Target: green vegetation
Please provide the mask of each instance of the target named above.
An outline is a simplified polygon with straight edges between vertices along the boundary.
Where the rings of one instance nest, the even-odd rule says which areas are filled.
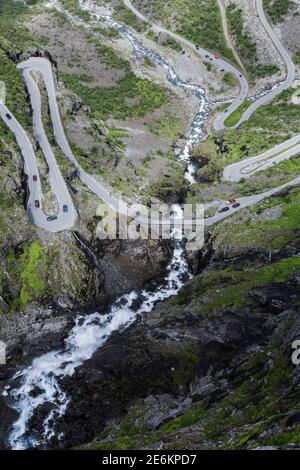
[[[93,86],[90,77],[85,75],[67,74],[62,75],[66,87],[82,98],[87,105],[91,108],[93,117],[97,119],[105,119],[111,116],[116,118],[141,117],[146,115],[168,103],[169,99],[165,90],[163,87],[146,79],[137,78],[131,70],[129,62],[118,55],[111,47],[97,42],[96,45],[96,50],[104,63],[109,67],[113,69],[117,69],[121,71],[121,78],[116,81],[115,85],[109,87],[99,86]]]
[[[149,57],[145,56],[144,59],[144,63],[145,63],[147,67],[154,68],[156,67],[156,65]]]
[[[21,51],[28,42],[28,33],[22,24],[22,20],[25,18],[29,11],[28,7],[22,2],[10,1],[4,0],[0,0],[0,46],[2,47],[13,46]]]
[[[180,43],[176,40],[168,36],[166,40],[164,41],[163,45],[166,47],[168,47],[176,51],[177,52],[182,52],[183,50],[183,49]]]
[[[25,5],[20,2],[8,2],[4,0],[0,0],[0,59],[1,63],[0,74],[0,80],[4,82],[6,89],[6,104],[16,116],[19,121],[24,125],[26,121],[24,114],[24,107],[26,110],[26,103],[24,103],[24,87],[20,73],[16,66],[6,55],[4,51],[13,50],[21,50],[29,44],[28,34],[25,28],[21,24],[28,10]],[[9,132],[1,119],[1,136],[6,136]]]
[[[18,289],[13,298],[11,299],[5,299],[10,305],[12,310],[17,310],[24,309],[30,303],[36,301],[40,301],[45,297],[47,290],[47,279],[48,267],[47,250],[41,245],[39,241],[34,241],[30,243],[24,243],[15,249],[10,249],[6,257],[6,268],[9,276],[15,280],[15,284],[14,289]],[[6,278],[4,274],[1,280],[6,283]]]
[[[224,122],[225,126],[230,127],[232,127],[238,123],[246,109],[250,106],[252,102],[250,100],[246,100],[227,118]]]
[[[83,10],[79,7],[78,2],[77,0],[61,0],[61,3],[65,9],[65,10],[69,11],[72,15],[79,17],[85,21],[90,21],[91,18],[89,12]]]
[[[202,295],[205,291],[205,298],[210,299],[210,301],[204,303],[199,307],[198,312],[200,314],[211,312],[218,313],[224,312],[228,309],[236,311],[244,305],[247,297],[250,290],[271,282],[281,281],[285,281],[293,275],[300,271],[300,258],[296,256],[282,261],[258,268],[256,264],[252,266],[244,266],[243,271],[238,271],[231,268],[206,273],[205,279],[199,279],[199,282],[195,288],[195,295]],[[211,287],[208,289],[204,289],[207,284]],[[242,245],[243,241],[240,239],[238,243]],[[252,236],[254,232],[256,237],[256,231],[253,229]],[[180,296],[178,300],[180,303]]]
[[[175,171],[172,175],[172,177],[165,177],[163,176],[151,184],[149,192],[151,196],[156,197],[164,201],[166,201],[175,194],[176,196],[176,200],[178,199],[178,195],[182,196],[186,192],[188,187],[188,183],[184,177],[184,167],[181,165],[177,165]]]
[[[294,53],[293,58],[293,60],[296,65],[300,65],[300,52],[296,52],[298,53]]]
[[[273,22],[276,23],[281,21],[285,15],[286,15],[293,4],[290,0],[263,0],[263,2],[265,10],[270,17]]]
[[[102,61],[109,66],[113,68],[117,68],[125,70],[128,72],[130,71],[130,66],[129,62],[124,59],[117,54],[114,50],[114,49],[104,44],[98,43],[96,45],[96,50],[99,55],[100,56]]]
[[[247,68],[250,74],[258,78],[261,78],[269,76],[276,75],[280,70],[278,66],[274,64],[270,65],[265,65],[259,64],[261,65],[248,66]]]
[[[275,65],[258,65],[255,63],[257,60],[257,51],[256,44],[252,40],[250,35],[244,31],[244,18],[242,9],[238,8],[234,3],[230,3],[227,8],[226,11],[229,26],[231,33],[235,39],[236,45],[237,48],[242,61],[251,77],[255,78],[259,78],[271,75],[273,75],[279,71],[279,68]]]
[[[288,90],[284,92],[271,103],[258,109],[253,114],[248,121],[244,123],[236,130],[226,130],[221,138],[214,136],[208,138],[205,143],[201,143],[195,150],[195,155],[204,157],[208,162],[204,167],[199,170],[199,175],[204,177],[210,181],[216,180],[220,176],[222,171],[226,165],[239,161],[245,158],[259,154],[292,137],[291,135],[300,133],[299,107],[290,100],[294,90]],[[226,120],[225,125],[233,125],[235,124],[244,108],[239,108],[235,113]],[[298,168],[298,161],[294,161],[292,165],[295,170],[295,164]],[[277,172],[276,166],[271,170],[273,175]],[[280,165],[289,165],[289,163],[283,163],[277,166],[281,169]],[[241,106],[247,106],[247,102]]]
[[[204,64],[206,67],[208,71],[208,72],[212,71],[212,64],[209,62],[205,61]]]
[[[114,15],[116,19],[122,22],[136,30],[136,31],[141,32],[145,31],[146,27],[145,23],[140,20],[124,5],[122,1],[119,1],[115,7],[114,10]]]
[[[227,46],[224,36],[220,11],[218,5],[217,0],[204,0],[201,2],[197,2],[190,0],[166,0],[163,2],[160,0],[153,0],[150,2],[144,2],[141,0],[134,0],[134,5],[147,16],[158,22],[162,23],[169,29],[173,29],[175,18],[176,26],[176,32],[191,41],[196,45],[200,46],[220,54],[224,57],[235,63],[235,59],[231,50]]]
[[[155,30],[150,29],[146,32],[146,37],[151,40],[157,43],[160,43],[162,46],[167,47],[181,53],[184,51],[179,41],[176,40],[168,35],[166,37],[165,34],[162,43],[158,40],[162,36],[154,31]]]
[[[165,444],[164,449],[177,449],[182,450],[196,446],[205,449],[223,449],[230,450],[251,449],[264,445],[280,445],[288,443],[299,443],[300,433],[300,427],[298,423],[287,431],[281,430],[287,427],[287,422],[291,409],[296,413],[300,396],[297,388],[292,386],[291,377],[293,369],[290,359],[290,352],[289,345],[273,340],[269,346],[260,351],[248,354],[232,378],[228,392],[211,405],[211,400],[203,399],[195,403],[185,412],[181,416],[171,419],[153,432],[145,426],[145,418],[151,410],[142,400],[138,400],[132,405],[127,413],[117,421],[112,421],[98,437],[96,442],[83,448],[88,450],[133,449],[141,448],[163,440]],[[287,315],[285,323],[286,327],[295,320]],[[282,401],[282,392],[287,389],[291,391]]]
[[[84,85],[78,76],[65,74],[62,77],[66,86],[83,99],[86,104],[91,108],[93,117],[97,119],[104,119],[111,116],[121,119],[129,117],[141,117],[168,103],[168,98],[164,89],[160,86],[145,79],[138,78],[131,72],[127,72],[124,78],[120,79],[117,84],[111,87],[105,87],[97,86],[92,88]]]
[[[41,246],[39,242],[32,242],[24,251],[20,258],[20,266],[21,270],[20,277],[21,288],[20,295],[20,307],[24,308],[32,301],[40,299],[46,292],[47,282],[46,284],[47,274],[47,263],[46,250]]]
[[[234,37],[236,41],[237,47],[242,60],[246,62],[252,61],[256,59],[256,46],[253,42],[249,34],[244,31],[244,22],[243,13],[242,9],[238,8],[234,3],[230,3],[226,10],[227,18],[231,33]]]
[[[110,27],[102,27],[98,26],[93,28],[93,31],[100,34],[101,36],[112,39],[117,38],[121,35],[120,34],[116,28]]]
[[[232,73],[228,72],[227,72],[223,75],[222,80],[222,81],[226,86],[230,87],[234,87],[236,85],[236,81],[235,78]]]
[[[168,140],[172,143],[175,141],[179,133],[183,131],[183,127],[180,119],[174,114],[170,112],[166,112],[164,117],[159,119],[150,125],[149,128],[154,134],[158,135],[162,135],[168,138]]]

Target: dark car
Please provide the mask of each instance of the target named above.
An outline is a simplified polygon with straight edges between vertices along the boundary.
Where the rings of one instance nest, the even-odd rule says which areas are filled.
[[[221,208],[219,211],[219,213],[227,212],[229,209],[230,208],[226,206],[226,207]]]
[[[208,56],[206,53],[205,58],[209,58],[209,54]]]
[[[38,208],[40,207],[40,203],[39,200],[35,200],[35,207]]]
[[[33,175],[33,181],[36,182],[37,180],[37,175]]]
[[[68,205],[66,204],[64,205],[63,206],[63,212],[66,213],[68,212]]]
[[[199,46],[197,45],[195,45],[196,49],[199,50]]]
[[[11,115],[7,113],[6,115],[7,119],[11,120],[12,118],[12,116]]]
[[[53,221],[57,219],[57,216],[56,215],[52,215],[52,216],[47,217],[47,221]]]
[[[240,203],[236,203],[231,207],[236,208],[240,207]]]
[[[221,72],[224,72],[225,70],[226,69],[221,69]]]

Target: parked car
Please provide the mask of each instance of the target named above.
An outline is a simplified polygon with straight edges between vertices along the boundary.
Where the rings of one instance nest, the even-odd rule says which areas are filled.
[[[39,200],[35,200],[35,207],[38,208],[40,207],[40,203]]]
[[[236,208],[240,207],[240,203],[237,203],[235,204],[231,207]]]
[[[205,58],[209,58],[209,55],[207,54],[206,53]]]
[[[236,199],[235,199],[231,197],[232,198],[227,199],[229,200],[225,202],[227,203],[225,204],[230,205],[235,204],[237,202]]]
[[[10,114],[6,113],[6,115],[7,119],[11,120],[12,118],[12,116]]]
[[[51,215],[53,216],[48,216],[47,219],[47,221],[53,221],[57,219],[57,216],[55,215]]]
[[[36,182],[37,180],[37,175],[33,175],[33,181]]]
[[[199,46],[197,45],[195,45],[196,49],[199,50]]]
[[[223,72],[226,70],[224,69],[219,70],[222,72]]]
[[[64,205],[63,206],[63,212],[66,213],[68,212],[68,205],[66,204]]]
[[[229,209],[230,208],[226,206],[226,207],[221,208],[218,212],[220,213],[227,212]]]

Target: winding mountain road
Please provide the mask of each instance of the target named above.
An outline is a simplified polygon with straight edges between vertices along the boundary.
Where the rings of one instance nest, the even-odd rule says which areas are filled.
[[[77,217],[76,211],[64,180],[54,157],[49,143],[42,128],[41,129],[35,111],[34,114],[34,120],[40,133],[37,137],[45,156],[49,169],[49,176],[52,188],[59,204],[60,210],[59,214],[46,214],[43,210],[43,206],[42,187],[36,158],[32,144],[26,132],[4,104],[0,101],[0,116],[14,135],[17,142],[21,150],[24,161],[24,169],[27,176],[28,194],[27,206],[26,208],[29,219],[36,226],[50,232],[56,232],[69,229],[74,223]],[[51,215],[56,215],[57,219],[48,222],[47,218]],[[33,100],[38,105],[38,94],[34,93]],[[63,205],[68,204],[68,213],[63,212]],[[36,207],[36,201],[39,201],[39,207]]]
[[[290,158],[296,155],[300,152],[300,134],[291,139],[261,154],[227,166],[223,172],[223,180],[238,181],[242,179],[247,178],[260,171],[267,169],[275,164]],[[181,36],[151,22],[133,6],[130,0],[123,0],[124,5],[128,8],[141,20],[150,24],[155,31],[166,33],[201,56],[203,60],[208,54],[215,65],[233,73],[240,83],[240,90],[239,94],[229,108],[218,114],[213,124],[216,131],[221,131],[226,130],[225,121],[233,112],[239,108],[246,98],[248,94],[248,84],[246,79],[237,68],[218,58],[203,49],[195,50],[194,44]],[[268,93],[261,96],[256,100],[245,110],[237,124],[229,129],[237,129],[242,123],[247,121],[255,111],[262,106],[267,104],[282,92],[290,87],[295,78],[295,67],[293,62],[269,24],[263,9],[263,0],[256,0],[257,13],[261,22],[283,60],[286,66],[287,73],[284,81],[274,88]],[[224,26],[224,16],[225,12],[221,0],[219,2]]]
[[[93,192],[115,211],[125,215],[133,216],[139,223],[148,222],[143,216],[137,216],[135,212],[131,212],[126,203],[112,195],[112,190],[82,169],[72,152],[63,127],[56,98],[55,86],[51,64],[47,59],[33,57],[17,66],[21,71],[30,95],[33,112],[33,125],[36,138],[43,152],[49,168],[49,175],[51,186],[59,205],[59,213],[55,214],[57,218],[51,221],[47,220],[48,216],[42,209],[42,188],[35,155],[31,142],[26,132],[2,102],[0,102],[0,116],[13,133],[20,148],[24,159],[25,171],[28,177],[29,196],[27,206],[27,213],[30,219],[35,225],[48,231],[55,232],[69,229],[74,223],[77,216],[75,207],[48,140],[42,123],[40,90],[32,74],[39,73],[43,78],[48,94],[49,105],[55,140],[68,160],[73,164],[80,179]],[[262,154],[228,166],[224,169],[223,178],[232,181],[237,181],[242,178],[246,178],[257,172],[294,155],[300,151],[300,136],[296,136]],[[239,107],[248,94],[248,84],[244,76],[237,68],[203,49],[198,49],[188,40],[157,25],[151,25],[158,32],[165,32],[186,46],[191,47],[196,55],[200,55],[202,59],[208,57],[218,66],[234,74],[240,84],[240,92],[235,101],[228,109],[225,117],[223,113],[216,118],[215,127],[220,130],[224,129],[224,120]],[[249,107],[242,117],[240,123],[248,119],[257,108],[268,102],[289,86],[293,82],[295,71],[293,63],[268,24],[262,8],[262,0],[256,0],[259,14],[262,22],[284,60],[287,66],[287,76],[285,81],[277,88],[259,99]],[[226,212],[218,212],[212,217],[205,219],[204,224],[211,225],[246,207],[252,206],[286,188],[300,184],[300,176],[281,186],[257,195],[238,199],[241,205],[236,209],[231,208]],[[148,22],[146,18],[134,8],[129,0],[124,0],[124,4],[142,20]],[[154,225],[169,225],[169,220],[151,220]],[[216,201],[212,204],[220,207],[225,204]],[[41,202],[40,208],[35,206],[36,199]],[[66,204],[68,208],[67,213],[62,209]],[[204,223],[202,218],[198,223]],[[37,176],[35,182],[33,175]]]
[[[186,47],[192,50],[194,54],[202,60],[208,60],[219,68],[234,75],[240,86],[239,93],[233,102],[224,113],[220,113],[214,123],[215,130],[224,130],[224,122],[226,118],[240,107],[248,95],[249,89],[247,80],[241,71],[236,67],[215,54],[200,47],[196,48],[195,44],[180,35],[152,22],[136,9],[132,4],[130,0],[123,0],[124,5],[132,11],[140,20],[149,24],[153,30],[159,33],[165,33]]]

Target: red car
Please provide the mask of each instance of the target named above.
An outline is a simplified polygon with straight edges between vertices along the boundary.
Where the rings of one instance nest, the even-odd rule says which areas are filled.
[[[37,180],[37,175],[33,175],[33,181],[36,182]]]
[[[226,201],[226,204],[231,205],[236,203],[237,202],[236,199],[235,199],[231,197],[231,198],[228,199],[228,201]]]

